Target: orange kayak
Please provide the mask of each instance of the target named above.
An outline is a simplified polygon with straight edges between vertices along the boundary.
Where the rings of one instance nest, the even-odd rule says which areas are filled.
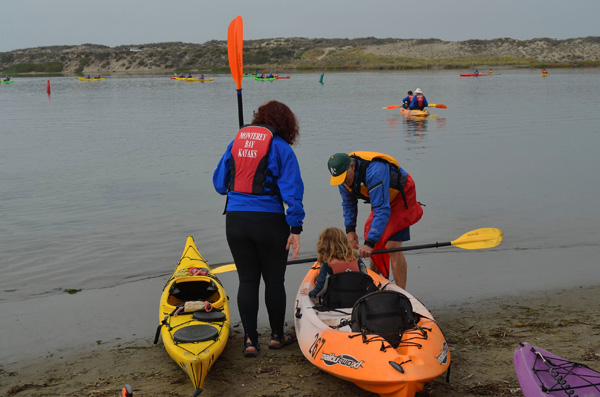
[[[400,112],[403,116],[408,117],[427,117],[430,115],[428,111],[426,109],[422,110],[417,110],[415,109],[411,110],[400,107]]]
[[[319,274],[320,265],[315,262],[302,282],[296,297],[295,324],[298,342],[302,352],[307,359],[318,368],[330,374],[351,382],[368,391],[387,397],[411,397],[423,390],[424,384],[436,378],[448,370],[450,363],[450,354],[447,342],[431,314],[420,301],[410,294],[381,276],[369,270],[368,273],[380,291],[370,293],[367,297],[377,294],[393,294],[400,293],[410,300],[417,323],[400,333],[394,331],[399,344],[388,343],[390,337],[355,330],[365,329],[362,324],[359,329],[353,323],[360,315],[353,313],[353,307],[346,307],[321,311],[319,305],[307,295],[299,292],[305,288],[314,289],[314,278]],[[334,275],[330,280],[330,287],[333,283]],[[361,305],[356,303],[354,309]],[[391,306],[395,311],[397,306]]]

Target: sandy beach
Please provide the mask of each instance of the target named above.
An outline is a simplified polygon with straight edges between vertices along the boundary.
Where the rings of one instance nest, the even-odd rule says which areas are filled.
[[[600,289],[596,287],[580,287],[561,291],[550,291],[532,296],[496,298],[469,305],[455,305],[433,313],[450,345],[452,364],[449,384],[444,375],[427,384],[419,396],[522,396],[513,368],[512,355],[519,342],[526,342],[596,369],[600,368]],[[136,396],[191,396],[194,390],[188,378],[168,356],[161,343],[154,345],[148,340],[139,340],[108,347],[100,346],[95,348],[48,355],[44,358],[0,366],[0,396],[119,396],[124,385],[130,383]],[[306,360],[296,344],[277,351],[263,349],[256,359],[244,358],[241,353],[242,342],[240,324],[234,324],[228,346],[211,370],[204,386],[203,396],[318,396],[329,395],[374,396],[350,383],[336,378],[320,371]],[[260,337],[263,345],[268,344],[268,333],[264,332]]]

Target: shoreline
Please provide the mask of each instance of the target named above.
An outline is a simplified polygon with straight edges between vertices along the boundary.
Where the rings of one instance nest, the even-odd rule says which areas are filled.
[[[462,70],[471,73],[473,69],[481,68],[476,65],[471,67],[457,68],[433,67],[428,66],[402,69],[351,68],[339,68],[335,69],[317,68],[271,67],[267,66],[263,67],[258,67],[258,69],[277,69],[280,73],[301,75],[326,73],[331,74],[356,73],[414,73],[415,71],[428,72],[446,72],[460,74]],[[115,78],[128,77],[170,77],[174,73],[172,69],[159,69],[161,70],[109,71],[101,73],[102,77],[111,77]],[[10,74],[11,78],[37,78],[41,77],[50,78],[65,77],[63,78],[82,77],[89,73],[62,72],[58,73],[32,72]],[[523,65],[516,64],[512,65],[499,65],[493,66],[483,65],[482,74],[489,69],[496,71],[522,70],[523,71],[535,70],[537,74],[541,68],[537,65]],[[577,70],[586,71],[593,70],[595,71],[600,70],[600,65],[596,66],[582,65],[584,66],[571,65],[563,66],[545,67],[555,73],[559,70]],[[197,72],[192,72],[195,75],[202,73],[212,76],[225,76],[230,77],[230,72],[222,70],[212,71],[202,69]],[[253,71],[255,68],[249,67]]]
[[[578,287],[524,296],[497,297],[476,302],[451,305],[433,312],[450,346],[452,364],[449,385],[444,374],[428,384],[419,396],[468,396],[487,395],[502,396],[519,395],[519,386],[512,363],[512,353],[520,342],[527,342],[568,359],[582,363],[596,370],[600,369],[600,287]],[[194,390],[186,375],[168,356],[160,341],[157,346],[145,338],[123,343],[53,353],[46,357],[0,365],[0,394],[8,396],[44,395],[78,395],[111,396],[119,393],[124,384],[129,383],[138,396],[190,396]],[[314,396],[336,393],[359,396],[374,396],[350,383],[329,375],[317,369],[304,358],[297,343],[275,352],[264,348],[256,359],[246,359],[241,355],[242,338],[239,323],[232,325],[232,332],[226,348],[209,373],[202,396],[231,395],[281,395]],[[262,332],[260,344],[268,344],[268,333]]]

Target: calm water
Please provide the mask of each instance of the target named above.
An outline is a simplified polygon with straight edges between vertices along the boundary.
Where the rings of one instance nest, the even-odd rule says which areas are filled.
[[[321,85],[318,74],[294,74],[290,80],[259,82],[246,77],[243,83],[244,118],[249,123],[252,111],[269,99],[283,100],[296,112],[301,124],[301,138],[296,150],[305,183],[306,228],[301,237],[301,257],[312,257],[319,230],[330,225],[343,226],[338,189],[328,186],[327,157],[337,151],[370,150],[393,154],[416,180],[418,199],[426,205],[424,219],[412,228],[412,245],[453,240],[472,229],[497,226],[505,232],[505,240],[498,248],[482,251],[467,251],[456,248],[410,252],[408,289],[434,306],[463,299],[600,282],[599,251],[600,143],[600,74],[597,70],[555,71],[543,79],[537,71],[500,70],[493,77],[461,78],[458,71],[426,72],[326,74]],[[99,289],[149,278],[167,278],[180,257],[187,235],[193,235],[201,252],[212,263],[230,263],[231,257],[224,236],[223,197],[214,192],[211,181],[213,169],[238,127],[235,87],[230,75],[217,75],[212,83],[188,83],[171,80],[167,76],[110,78],[103,82],[81,82],[74,78],[51,78],[51,99],[46,94],[46,78],[18,78],[14,84],[0,86],[0,270],[0,302],[24,301],[35,297],[62,294],[66,288]],[[430,109],[435,114],[424,122],[407,121],[395,110],[381,110],[382,106],[399,103],[407,89],[422,88],[430,103],[445,103],[448,109]],[[306,269],[297,265],[287,273],[292,294]],[[235,278],[230,276],[228,289],[235,295]],[[369,207],[362,205],[360,219],[364,221]],[[159,291],[148,291],[148,296],[158,301]]]

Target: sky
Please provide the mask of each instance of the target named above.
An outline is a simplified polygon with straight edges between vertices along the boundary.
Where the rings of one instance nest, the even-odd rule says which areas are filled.
[[[58,45],[99,44],[112,47],[120,45],[137,45],[162,42],[204,43],[211,40],[226,40],[228,24],[239,14],[244,22],[244,39],[257,39],[282,37],[341,38],[373,37],[380,38],[435,38],[447,41],[459,41],[477,39],[511,38],[521,40],[545,37],[564,39],[600,35],[600,0],[429,0],[418,2],[402,0],[371,0],[367,1],[345,0],[213,0],[180,0],[172,1],[148,0],[0,0],[0,52],[34,47]]]

